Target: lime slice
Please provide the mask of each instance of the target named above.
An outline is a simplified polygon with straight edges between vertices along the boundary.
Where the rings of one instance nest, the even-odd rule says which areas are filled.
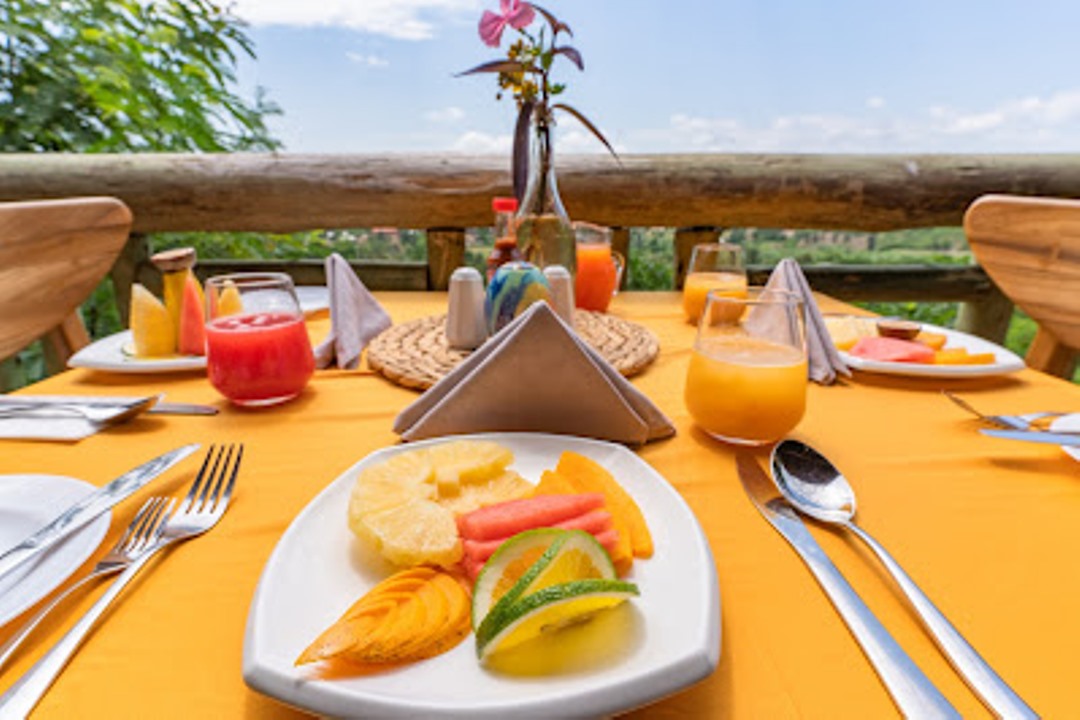
[[[600,611],[614,607],[639,593],[636,585],[620,580],[594,578],[552,585],[522,598],[517,602],[501,607],[497,605],[481,624],[476,633],[477,655],[483,661],[494,653],[512,648],[534,639],[543,634],[585,621]]]
[[[519,533],[503,543],[487,561],[479,574],[473,591],[472,620],[475,630],[497,605],[509,605],[523,596],[553,585],[581,579],[598,578],[615,579],[616,572],[608,554],[592,535],[584,531],[549,528],[540,528]]]

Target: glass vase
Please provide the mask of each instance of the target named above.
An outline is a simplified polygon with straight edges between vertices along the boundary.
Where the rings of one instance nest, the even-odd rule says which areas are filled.
[[[574,276],[576,269],[576,258],[574,232],[558,191],[554,159],[554,123],[550,110],[540,105],[534,111],[531,124],[528,175],[526,186],[516,219],[518,244],[525,260],[541,268],[551,265],[562,265]]]

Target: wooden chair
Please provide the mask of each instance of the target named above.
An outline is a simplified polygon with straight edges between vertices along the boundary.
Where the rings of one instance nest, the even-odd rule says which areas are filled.
[[[107,274],[125,246],[132,221],[132,214],[126,205],[116,198],[93,197],[55,200],[0,203],[0,360],[6,359],[43,335],[61,363],[90,341],[77,309]]]
[[[1003,292],[1038,324],[1038,331],[1025,359],[1030,367],[1061,377],[1071,378],[1075,369],[1080,343],[1080,200],[998,195],[987,195],[977,199],[964,214],[964,229],[974,257]]]

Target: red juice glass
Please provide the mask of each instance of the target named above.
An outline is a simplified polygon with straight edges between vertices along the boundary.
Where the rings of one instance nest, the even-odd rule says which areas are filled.
[[[303,390],[314,371],[314,356],[291,278],[282,273],[237,273],[208,279],[205,286],[207,310],[207,369],[211,384],[229,400],[239,405],[258,407],[278,404],[294,398]]]

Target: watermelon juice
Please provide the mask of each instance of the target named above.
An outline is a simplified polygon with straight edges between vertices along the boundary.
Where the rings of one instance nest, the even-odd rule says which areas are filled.
[[[286,312],[259,312],[248,314],[224,316],[211,321],[206,325],[208,374],[211,384],[229,400],[242,405],[268,405],[286,401],[298,395],[314,372],[314,356],[302,316]]]

